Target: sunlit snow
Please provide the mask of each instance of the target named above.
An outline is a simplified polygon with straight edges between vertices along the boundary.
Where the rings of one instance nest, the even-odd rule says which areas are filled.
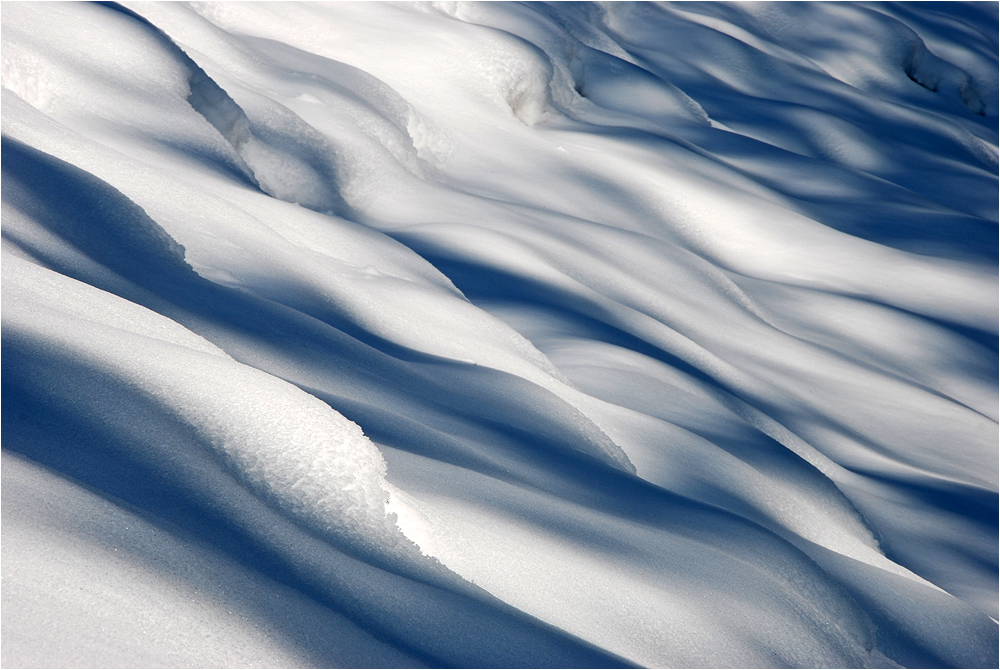
[[[997,3],[67,3],[4,3],[2,9],[3,667],[425,667],[998,667],[998,18]]]

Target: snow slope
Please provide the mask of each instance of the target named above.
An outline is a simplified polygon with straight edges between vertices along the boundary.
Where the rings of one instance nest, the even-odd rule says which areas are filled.
[[[997,4],[128,3],[5,3],[2,8],[3,666],[622,667],[996,667],[998,661]]]

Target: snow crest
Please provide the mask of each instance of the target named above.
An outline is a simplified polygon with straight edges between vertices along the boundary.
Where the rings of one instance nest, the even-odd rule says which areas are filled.
[[[12,338],[28,338],[111,375],[157,403],[196,432],[199,442],[219,456],[237,479],[314,532],[327,536],[355,551],[383,556],[414,551],[385,510],[390,491],[385,481],[386,461],[359,427],[321,401],[280,380],[235,361],[214,346],[159,315],[27,263],[9,255],[4,260],[5,333]],[[33,318],[17,308],[29,302],[37,307]],[[112,405],[90,411],[113,414]],[[68,388],[64,392],[84,392]]]

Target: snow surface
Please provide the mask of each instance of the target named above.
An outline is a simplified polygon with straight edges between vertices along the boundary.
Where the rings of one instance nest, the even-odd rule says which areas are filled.
[[[899,4],[121,3],[4,3],[2,8],[3,666],[89,666],[994,667],[998,666],[997,3]]]

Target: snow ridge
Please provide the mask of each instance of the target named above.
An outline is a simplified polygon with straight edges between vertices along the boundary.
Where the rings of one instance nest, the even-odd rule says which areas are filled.
[[[5,4],[3,14],[2,214],[4,495],[3,665],[240,665],[350,667],[997,667],[997,19],[995,5],[788,3],[143,3]]]

